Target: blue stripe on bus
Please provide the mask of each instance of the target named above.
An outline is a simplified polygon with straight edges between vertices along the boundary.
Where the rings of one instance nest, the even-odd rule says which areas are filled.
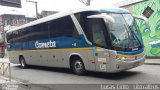
[[[142,49],[136,51],[130,52],[117,51],[117,55],[118,54],[131,55],[135,55],[143,52],[144,50],[144,48],[140,48]]]
[[[64,48],[79,48],[84,47],[88,47],[92,46],[88,44],[85,39],[83,35],[82,36],[81,34],[79,39],[77,39],[70,37],[62,37],[52,38],[48,39],[38,40],[26,42],[20,42],[7,45],[7,47],[8,51],[17,50],[34,50],[45,49],[49,49]],[[40,43],[44,43],[52,41],[54,42],[54,40],[56,44],[55,46],[57,47],[42,48],[36,48],[35,45],[36,41],[38,41]]]

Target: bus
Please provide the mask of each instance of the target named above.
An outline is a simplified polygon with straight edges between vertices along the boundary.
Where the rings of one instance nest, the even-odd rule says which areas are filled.
[[[16,64],[20,64],[22,68],[26,68],[29,65],[45,66],[50,67],[70,68],[76,74],[81,75],[85,73],[85,71],[94,71],[99,72],[114,73],[119,72],[133,68],[139,66],[143,64],[145,60],[144,45],[142,39],[142,37],[134,16],[133,16],[127,10],[119,8],[80,8],[82,9],[77,9],[66,12],[62,12],[39,19],[16,28],[8,31],[6,33],[7,48],[10,62]]]

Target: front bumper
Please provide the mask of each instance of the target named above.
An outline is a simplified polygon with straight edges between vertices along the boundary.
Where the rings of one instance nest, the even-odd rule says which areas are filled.
[[[141,57],[141,58],[134,60],[129,61],[128,59],[128,62],[125,58],[125,60],[114,60],[111,65],[109,71],[106,72],[113,73],[114,73],[126,70],[137,67],[138,66],[143,65],[145,61],[145,55],[144,55],[142,56]]]

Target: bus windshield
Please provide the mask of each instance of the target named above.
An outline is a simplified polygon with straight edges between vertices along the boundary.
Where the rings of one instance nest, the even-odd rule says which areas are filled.
[[[109,49],[115,50],[118,51],[125,51],[129,52],[141,49],[142,47],[143,49],[143,43],[140,31],[138,26],[135,20],[131,14],[129,13],[120,13],[96,12],[82,12],[84,13],[76,14],[76,16],[82,27],[87,38],[93,45],[104,48]],[[114,20],[114,25],[111,24],[112,23],[107,21],[110,19],[105,18],[105,14],[107,17],[108,15],[112,17]],[[112,25],[112,27],[110,26]]]
[[[103,18],[88,18],[86,22],[87,26],[87,33],[85,30],[85,33],[87,37],[94,45],[99,46],[105,48],[111,48],[118,51],[126,51],[130,52],[131,51],[138,50],[143,47],[143,43],[142,41],[141,34],[135,20],[134,19],[131,14],[127,14],[111,13],[107,13],[107,15],[109,15],[115,19],[115,21],[114,30],[110,30],[109,25]]]
[[[143,47],[143,44],[140,31],[139,30],[138,25],[137,25],[135,20],[134,19],[131,14],[117,14],[113,13],[115,14],[110,13],[109,15],[110,15],[116,20],[115,25],[115,30],[110,30],[111,34],[111,38],[113,47],[115,50],[122,51],[131,51],[138,50],[138,49]]]

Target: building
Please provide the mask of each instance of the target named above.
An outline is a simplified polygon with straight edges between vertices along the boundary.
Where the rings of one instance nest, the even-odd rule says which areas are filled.
[[[25,15],[21,15],[9,14],[2,14],[4,15],[0,15],[0,58],[4,57],[5,47],[5,41],[3,40],[5,40],[4,36],[5,38],[5,33],[6,31],[19,26],[34,20],[36,19],[34,18],[25,17]]]
[[[21,8],[21,0],[0,0],[0,5],[5,6],[12,7]]]
[[[1,26],[0,30],[2,31],[7,29],[3,29],[6,27],[15,27],[25,24],[34,20],[36,20],[36,18],[25,17],[25,15],[21,15],[11,14],[4,14],[0,16],[0,28]]]
[[[58,11],[43,11],[39,14],[39,18],[42,18],[53,14],[58,13]]]
[[[146,29],[144,25],[144,22],[140,21],[137,21],[138,24],[140,28],[141,32],[145,47],[146,47],[146,53],[147,57],[160,57],[160,0],[125,0],[127,1],[122,3],[116,4],[116,5],[123,8],[127,9],[133,14],[139,16],[139,15],[147,17],[149,21],[150,27],[150,29]],[[138,2],[135,2],[136,1]]]
[[[6,30],[12,29],[14,27],[19,26],[25,24],[25,16],[23,15],[18,15],[8,14],[4,14],[0,16],[0,58],[3,58],[5,53],[5,40],[4,42],[5,38],[5,34]]]
[[[25,15],[20,15],[8,14],[4,14],[0,16],[1,17],[1,21],[0,19],[2,25],[0,25],[4,27],[9,25],[12,26],[18,26],[22,25],[26,23],[25,20],[26,22],[25,17]]]
[[[26,21],[26,23],[28,23],[32,21],[36,20],[36,18],[29,17],[25,17]]]

